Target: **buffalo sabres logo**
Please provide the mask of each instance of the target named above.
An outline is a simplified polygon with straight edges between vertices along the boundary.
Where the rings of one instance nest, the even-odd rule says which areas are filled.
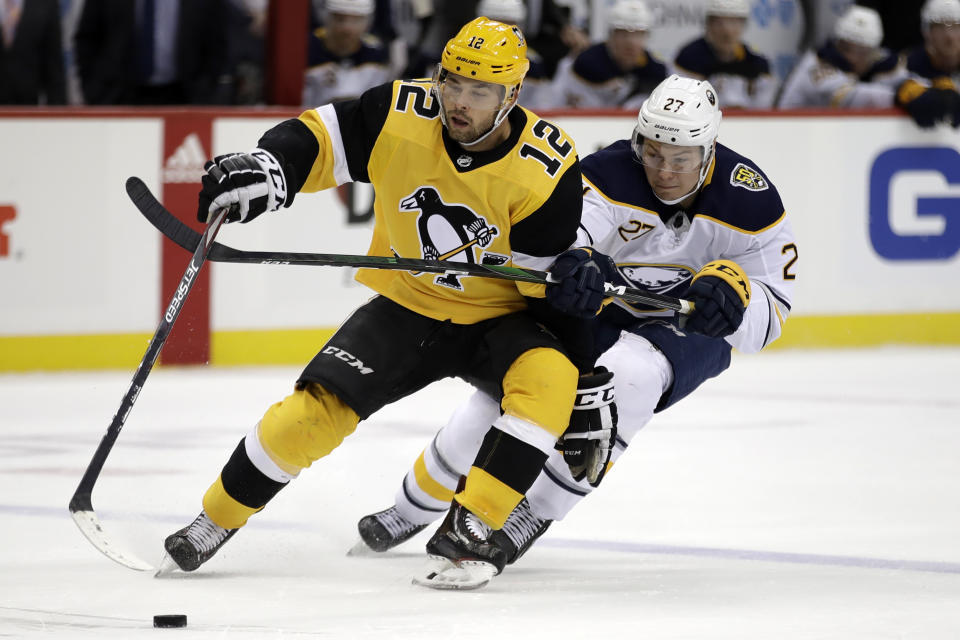
[[[693,269],[680,265],[648,264],[637,264],[625,263],[618,265],[618,272],[634,287],[638,287],[659,294],[675,295],[678,290],[686,287],[695,273]],[[655,307],[632,303],[627,306],[639,311],[648,311],[655,310]]]
[[[768,189],[769,185],[765,178],[756,170],[742,163],[738,163],[734,168],[730,178],[731,185],[753,191],[762,191]]]
[[[446,204],[434,187],[422,186],[399,202],[400,211],[420,211],[417,225],[423,258],[429,260],[448,260],[477,264],[477,258],[474,252],[474,246],[487,247],[498,233],[498,228],[488,225],[485,219],[463,204]],[[435,284],[462,291],[463,287],[456,274],[444,274],[436,277]],[[496,263],[502,257],[495,254],[486,255],[482,252],[483,264]]]

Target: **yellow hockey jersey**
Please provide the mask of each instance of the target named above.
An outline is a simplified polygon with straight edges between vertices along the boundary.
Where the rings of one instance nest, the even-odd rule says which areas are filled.
[[[508,115],[512,132],[506,141],[490,151],[470,152],[448,137],[428,81],[398,81],[370,89],[356,100],[321,106],[273,128],[261,138],[259,146],[279,156],[291,191],[311,192],[354,181],[372,182],[375,190],[375,226],[368,255],[434,259],[546,269],[557,255],[575,242],[582,206],[582,187],[579,163],[573,141],[559,127],[518,106]],[[543,286],[477,277],[385,270],[361,269],[356,280],[409,309],[432,318],[468,324],[525,308],[524,296],[543,297]]]

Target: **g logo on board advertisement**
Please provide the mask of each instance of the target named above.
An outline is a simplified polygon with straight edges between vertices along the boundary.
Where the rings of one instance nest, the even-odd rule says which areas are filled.
[[[877,156],[870,170],[868,218],[870,242],[880,256],[890,260],[947,260],[955,256],[960,249],[960,153],[950,147],[903,147],[886,150]]]

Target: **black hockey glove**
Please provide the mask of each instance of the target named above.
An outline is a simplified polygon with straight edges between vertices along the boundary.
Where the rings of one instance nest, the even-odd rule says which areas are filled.
[[[950,88],[944,88],[935,90],[941,92],[941,98],[944,105],[944,121],[948,123],[951,127],[956,128],[960,127],[960,94],[957,90]]]
[[[574,479],[579,481],[585,477],[592,487],[598,486],[605,474],[616,439],[617,429],[617,412],[612,373],[601,367],[597,367],[592,374],[581,376],[579,380],[576,399],[569,426],[558,441],[556,447],[561,451]]]
[[[199,194],[198,211],[197,216],[199,221],[206,222],[212,213],[222,208],[230,208],[225,222],[249,222],[264,212],[276,210],[285,204],[289,206],[287,185],[280,161],[271,153],[261,149],[255,149],[249,153],[241,153],[218,156],[205,164],[206,174],[202,176],[202,189]]]
[[[710,337],[724,337],[733,333],[739,328],[751,295],[751,286],[748,278],[736,263],[726,260],[717,260],[707,264],[695,275],[685,297],[694,303],[694,310],[684,318],[680,328]]]
[[[896,104],[904,108],[919,127],[924,128],[933,128],[939,121],[950,118],[946,98],[941,90],[928,88],[909,78],[899,86],[896,96]]]
[[[594,317],[602,307],[605,297],[605,282],[610,281],[618,285],[627,283],[619,275],[615,265],[611,258],[589,247],[584,247],[565,251],[561,253],[548,271],[555,283],[546,287],[546,298],[553,307],[565,313],[583,318]]]

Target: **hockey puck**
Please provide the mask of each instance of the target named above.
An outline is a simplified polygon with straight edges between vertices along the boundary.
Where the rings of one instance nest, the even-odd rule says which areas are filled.
[[[183,614],[174,614],[172,615],[155,615],[153,618],[153,626],[156,628],[179,628],[187,626],[187,616]]]

